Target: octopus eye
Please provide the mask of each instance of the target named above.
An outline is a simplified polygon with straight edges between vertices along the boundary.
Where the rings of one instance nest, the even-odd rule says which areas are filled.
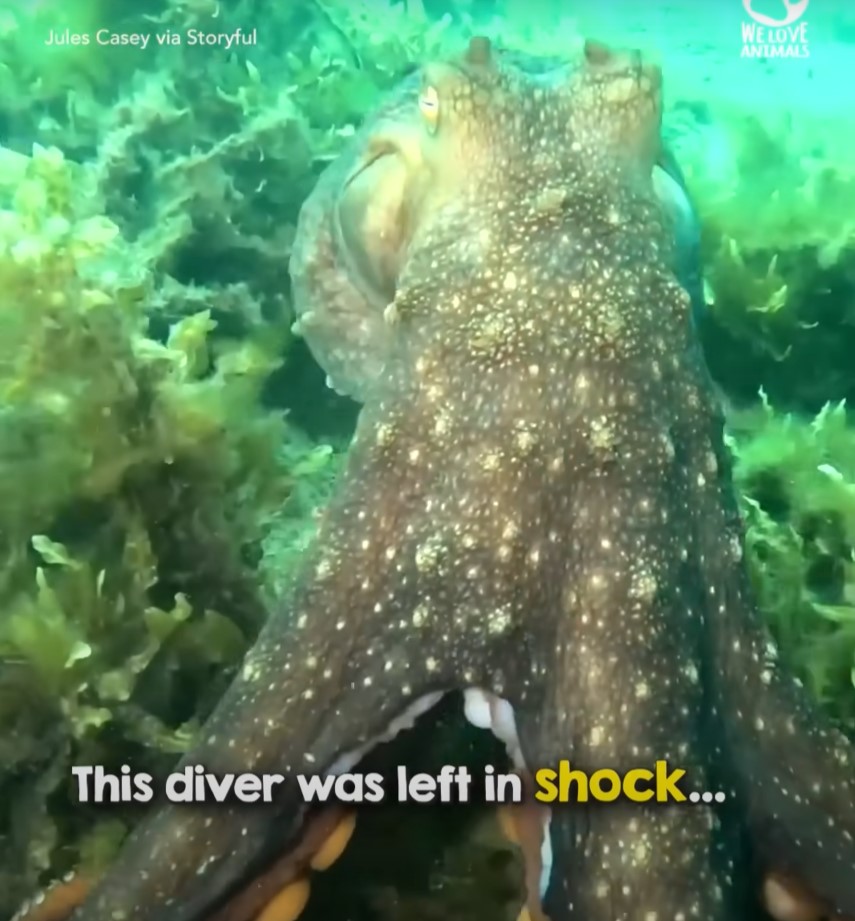
[[[432,86],[427,86],[422,91],[419,97],[419,108],[423,118],[429,129],[433,132],[436,130],[439,117],[439,97],[436,89]]]

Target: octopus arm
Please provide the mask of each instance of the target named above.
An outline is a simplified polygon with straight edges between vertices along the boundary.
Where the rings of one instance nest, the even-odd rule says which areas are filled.
[[[517,709],[525,760],[535,766],[557,766],[561,758],[589,774],[605,768],[621,774],[665,760],[668,771],[686,771],[678,785],[681,795],[711,790],[710,767],[719,730],[707,718],[702,657],[703,628],[695,575],[689,556],[681,557],[688,523],[688,483],[656,418],[656,407],[637,405],[612,413],[615,460],[592,458],[595,468],[582,477],[576,468],[565,489],[567,545],[560,572],[551,574],[564,589],[550,616],[541,619],[554,627],[550,643],[543,636],[540,649],[550,650],[544,666],[544,692],[530,708],[524,700]],[[572,802],[551,805],[552,876],[543,906],[552,921],[698,917],[718,921],[743,915],[750,895],[745,878],[736,886],[734,826],[719,822],[719,805],[689,802],[631,801],[622,794],[613,802]],[[600,416],[575,420],[578,440]],[[578,459],[584,448],[578,442],[570,454]],[[575,784],[570,796],[573,801],[581,788]]]
[[[442,567],[442,550],[425,535],[437,522],[426,513],[424,489],[433,482],[421,465],[412,463],[414,447],[389,435],[396,423],[380,421],[366,408],[339,491],[321,524],[317,545],[299,579],[290,607],[269,620],[233,683],[204,728],[202,740],[177,767],[200,764],[212,773],[277,773],[285,776],[271,803],[249,805],[165,804],[134,832],[107,875],[74,916],[75,921],[105,921],[119,917],[134,921],[201,921],[212,916],[289,849],[298,848],[306,829],[306,810],[295,775],[343,771],[416,700],[452,687],[460,659],[466,655],[466,637],[454,632],[453,623],[418,607],[418,602],[433,598],[439,612],[448,571]],[[470,650],[473,659],[484,656],[484,647]]]
[[[746,805],[749,826],[758,856],[765,868],[787,873],[804,882],[835,911],[852,915],[855,905],[855,747],[822,716],[802,686],[778,661],[776,647],[755,605],[743,552],[744,535],[731,484],[730,461],[723,441],[721,413],[709,401],[702,415],[708,421],[690,438],[696,448],[691,463],[695,488],[696,519],[707,603],[717,707],[726,730],[726,741],[735,790]]]

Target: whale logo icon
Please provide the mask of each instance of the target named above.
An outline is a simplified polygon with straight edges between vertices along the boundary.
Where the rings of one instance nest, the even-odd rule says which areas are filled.
[[[808,6],[809,0],[795,0],[795,2],[790,2],[790,0],[782,0],[784,6],[786,10],[786,16],[781,19],[776,19],[754,11],[752,7],[753,0],[743,0],[743,5],[745,10],[756,22],[769,27],[785,27],[797,21],[805,12]]]

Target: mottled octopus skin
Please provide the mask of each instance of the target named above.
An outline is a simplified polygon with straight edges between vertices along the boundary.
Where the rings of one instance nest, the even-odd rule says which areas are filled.
[[[821,719],[798,684],[779,666],[749,587],[721,417],[688,321],[689,299],[672,275],[669,233],[651,187],[660,119],[658,70],[591,44],[560,81],[543,84],[495,58],[477,41],[462,61],[428,68],[423,78],[437,91],[439,111],[423,122],[412,81],[371,121],[307,203],[293,268],[300,299],[337,289],[342,301],[316,299],[306,332],[322,363],[337,349],[335,368],[365,399],[348,464],[289,605],[270,620],[186,763],[202,763],[214,771],[320,771],[382,730],[414,699],[431,691],[480,686],[513,703],[526,763],[537,768],[567,757],[576,767],[632,768],[662,758],[689,771],[686,790],[724,790],[725,804],[565,806],[552,814],[553,870],[545,906],[553,921],[732,921],[750,917],[756,866],[794,873],[839,911],[855,912],[853,748]],[[291,781],[272,807],[164,806],[140,826],[94,894],[74,916],[77,921],[202,921],[301,836],[305,816]],[[367,173],[377,192],[346,203],[349,177],[379,150],[402,158]],[[326,321],[323,310],[346,304],[380,330],[377,341]],[[380,219],[359,223],[370,203],[389,207]],[[340,215],[352,224],[338,237],[331,231]],[[374,281],[355,276],[374,264]]]

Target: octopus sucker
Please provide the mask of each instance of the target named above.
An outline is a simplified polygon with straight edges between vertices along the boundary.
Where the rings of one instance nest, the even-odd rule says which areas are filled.
[[[354,832],[356,821],[356,813],[349,813],[341,820],[333,832],[325,841],[319,850],[315,852],[310,861],[310,867],[316,871],[322,871],[328,869],[342,854]]]
[[[335,385],[364,403],[345,467],[291,592],[269,620],[182,766],[200,763],[212,772],[280,772],[285,780],[271,804],[162,804],[143,820],[72,917],[78,921],[253,921],[272,904],[290,920],[317,874],[349,835],[333,808],[306,805],[296,775],[338,773],[359,767],[371,750],[457,691],[468,717],[503,740],[522,775],[565,759],[582,769],[606,765],[622,772],[662,758],[683,768],[697,803],[579,802],[510,817],[525,857],[530,917],[541,909],[553,921],[748,921],[762,901],[784,921],[798,909],[850,915],[855,909],[855,746],[828,727],[769,647],[747,575],[719,409],[691,320],[691,297],[675,271],[675,237],[655,172],[661,160],[662,72],[639,52],[590,43],[564,62],[536,71],[480,39],[456,60],[435,62],[402,83],[366,122],[304,203],[291,260],[294,303],[308,347]]]
[[[777,921],[820,921],[824,919],[831,921],[850,921],[852,920],[830,910],[829,905],[821,900],[795,878],[776,872],[768,875],[763,884],[762,902],[769,914]]]
[[[310,894],[310,885],[308,880],[302,879],[288,885],[273,898],[257,917],[256,921],[295,921],[303,911],[308,902]]]
[[[13,917],[12,921],[65,921],[70,915],[84,900],[92,888],[95,881],[86,875],[72,874],[66,878],[54,883],[34,899],[26,903]]]

